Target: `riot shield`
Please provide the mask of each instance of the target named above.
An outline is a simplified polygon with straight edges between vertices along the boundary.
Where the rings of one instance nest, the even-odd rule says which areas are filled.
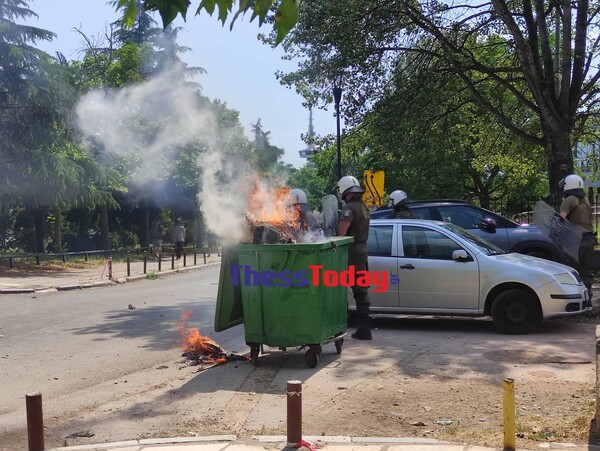
[[[326,236],[335,236],[338,223],[338,198],[334,195],[327,195],[322,198],[323,227],[324,232]]]
[[[540,200],[536,204],[534,210],[534,224],[547,236],[554,242],[559,249],[560,249],[576,262],[578,262],[578,251],[582,236],[581,231],[567,220],[561,217],[551,206]]]

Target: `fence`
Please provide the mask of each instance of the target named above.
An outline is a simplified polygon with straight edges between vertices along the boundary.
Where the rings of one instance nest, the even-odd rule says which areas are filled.
[[[67,259],[74,259],[83,257],[86,262],[93,256],[103,256],[104,259],[111,259],[116,255],[123,259],[126,259],[128,266],[132,259],[143,260],[144,264],[144,273],[146,273],[145,269],[149,254],[153,251],[152,247],[148,247],[128,248],[126,247],[117,249],[74,252],[52,253],[39,253],[4,255],[0,255],[0,266],[4,260],[8,268],[13,269],[16,261],[28,261],[35,262],[35,265],[40,266],[42,261],[59,261],[66,264]],[[192,247],[188,246],[183,248],[183,266],[187,265],[187,257],[193,257],[194,266],[197,264],[198,256],[201,255],[204,264],[211,253],[207,247],[200,250],[196,247]],[[157,259],[160,272],[163,261],[171,260],[171,267],[174,268],[175,256],[175,248],[172,246],[161,246],[161,257]],[[217,253],[220,257],[220,248],[217,248]]]

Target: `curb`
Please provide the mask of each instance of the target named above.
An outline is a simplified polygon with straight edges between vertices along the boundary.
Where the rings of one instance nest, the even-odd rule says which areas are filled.
[[[221,449],[232,447],[238,450],[243,447],[250,449],[272,449],[276,446],[280,450],[296,451],[301,448],[289,446],[286,436],[253,436],[249,438],[239,438],[235,435],[218,435],[216,436],[159,438],[132,440],[97,444],[77,445],[50,449],[46,451],[108,451],[112,450],[127,451],[150,449],[157,447],[162,450],[166,447],[188,449],[185,445],[192,446],[196,445],[206,447],[206,451],[215,451],[214,445],[223,444]],[[360,437],[338,436],[303,436],[303,443],[326,446],[334,450],[354,450],[358,447],[372,450],[374,446],[378,446],[383,450],[389,451],[394,449],[405,450],[410,449],[422,451],[468,451],[493,451],[501,448],[449,442],[435,439],[412,437]],[[541,449],[560,450],[575,450],[600,451],[600,447],[593,445],[578,445],[571,443],[542,442],[536,447]]]

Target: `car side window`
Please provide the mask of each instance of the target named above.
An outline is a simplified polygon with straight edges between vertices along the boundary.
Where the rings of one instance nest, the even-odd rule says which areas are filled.
[[[481,228],[481,223],[485,217],[484,212],[469,206],[440,206],[438,209],[443,220],[443,221],[451,223],[466,229],[472,229]]]
[[[422,227],[416,226],[402,226],[402,232],[403,248],[405,257],[445,260],[452,260],[452,255],[453,251],[461,249],[461,246],[451,239],[439,232]]]
[[[393,226],[389,225],[375,226],[371,225],[369,229],[369,234],[367,244],[368,252],[369,256],[391,256],[392,252],[392,242]]]

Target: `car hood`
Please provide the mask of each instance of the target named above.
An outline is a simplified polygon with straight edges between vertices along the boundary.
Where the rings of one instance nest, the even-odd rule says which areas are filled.
[[[505,262],[514,265],[520,266],[529,270],[538,270],[544,273],[553,275],[567,272],[568,273],[572,272],[573,268],[563,264],[540,258],[516,253],[505,253],[507,254],[496,255],[488,257],[494,259],[499,262]]]
[[[510,233],[516,238],[517,236],[519,240],[527,240],[538,239],[544,241],[552,241],[549,237],[543,233],[541,229],[538,226],[525,224],[513,229],[510,229]]]

